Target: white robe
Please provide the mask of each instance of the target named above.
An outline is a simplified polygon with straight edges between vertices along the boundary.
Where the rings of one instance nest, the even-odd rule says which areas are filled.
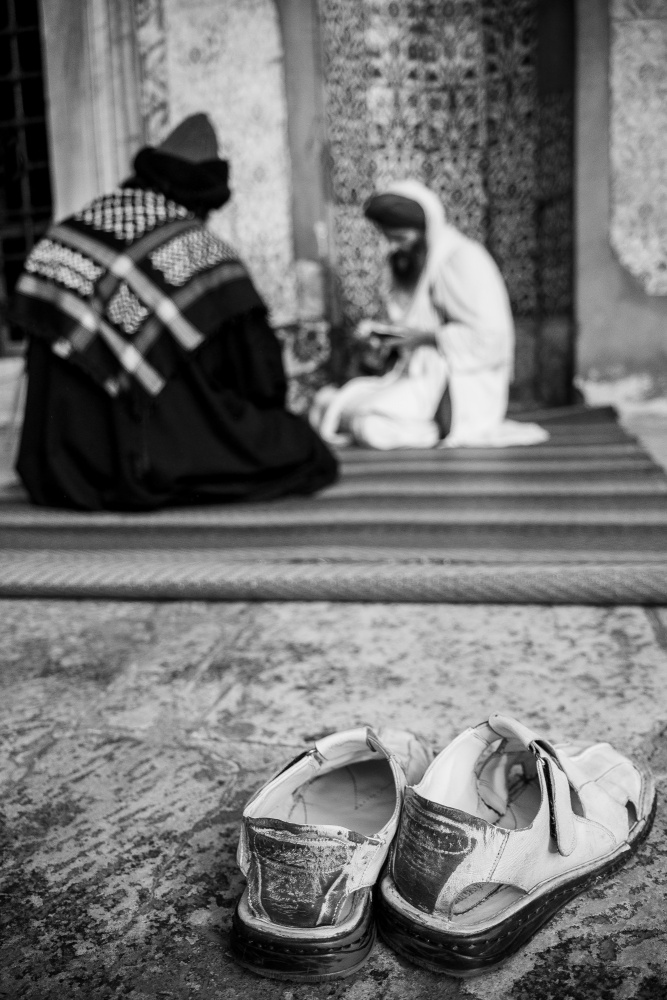
[[[311,411],[311,421],[325,439],[335,444],[351,439],[360,444],[380,449],[419,447],[427,448],[439,445],[439,432],[434,418],[445,388],[449,386],[452,411],[451,430],[442,444],[446,447],[497,447],[538,443],[549,436],[539,425],[505,419],[514,357],[514,328],[508,295],[499,269],[484,246],[468,238],[446,222],[443,206],[435,194],[417,181],[403,181],[390,186],[386,191],[404,196],[422,205],[426,219],[427,260],[413,293],[407,297],[392,285],[387,294],[387,313],[392,323],[435,334],[436,346],[420,346],[382,377],[355,378],[339,389],[328,387],[319,392]]]

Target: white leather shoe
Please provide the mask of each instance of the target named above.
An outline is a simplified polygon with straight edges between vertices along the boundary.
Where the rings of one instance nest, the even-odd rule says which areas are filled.
[[[399,954],[425,968],[464,976],[484,972],[512,955],[569,900],[628,859],[651,829],[656,803],[654,780],[645,761],[631,761],[607,743],[552,744],[512,718],[496,714],[486,723],[467,730],[437,756],[417,785],[406,790],[402,817],[388,867],[379,884],[376,917],[381,936]]]
[[[325,736],[261,788],[245,806],[237,860],[248,881],[234,914],[230,939],[232,956],[244,967],[269,978],[313,982],[348,976],[358,971],[368,958],[376,937],[371,893],[386,859],[397,828],[406,784],[420,780],[433,755],[412,733],[363,727]]]

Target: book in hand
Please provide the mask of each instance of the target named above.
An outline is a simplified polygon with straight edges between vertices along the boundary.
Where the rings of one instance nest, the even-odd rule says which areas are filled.
[[[376,337],[379,340],[388,340],[400,342],[404,340],[408,340],[419,335],[424,332],[417,329],[373,320],[362,320],[357,326],[355,330],[355,339],[362,340],[371,340]]]

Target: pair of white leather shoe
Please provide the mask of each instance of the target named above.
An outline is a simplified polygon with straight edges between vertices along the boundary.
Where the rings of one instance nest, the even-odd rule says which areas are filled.
[[[559,908],[599,877],[625,861],[649,832],[655,810],[655,784],[646,762],[627,758],[606,743],[551,743],[510,717],[494,714],[487,722],[467,730],[436,757],[413,735],[399,731],[357,728],[323,738],[255,793],[244,810],[237,860],[248,882],[234,915],[231,937],[232,956],[243,966],[270,978],[312,982],[351,975],[360,969],[370,954],[377,931],[397,953],[423,967],[456,975],[473,975],[492,968],[516,952]]]

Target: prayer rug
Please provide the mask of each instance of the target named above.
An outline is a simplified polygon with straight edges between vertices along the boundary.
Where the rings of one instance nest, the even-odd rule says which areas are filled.
[[[521,603],[667,604],[667,475],[618,424],[613,409],[573,407],[529,414],[550,430],[549,442],[522,448],[377,452],[358,449],[342,450],[340,482],[312,498],[290,498],[270,503],[171,509],[139,514],[69,512],[32,507],[9,489],[0,496],[0,596],[166,599],[390,601]]]

